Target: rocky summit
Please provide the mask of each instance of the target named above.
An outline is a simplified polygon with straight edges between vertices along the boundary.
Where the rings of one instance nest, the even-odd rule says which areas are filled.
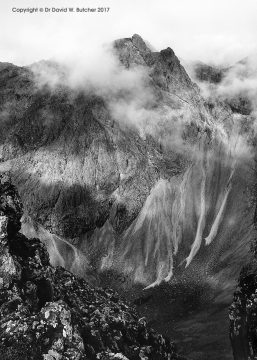
[[[36,238],[28,239],[19,232],[22,212],[22,206],[17,192],[6,174],[0,176],[0,275],[1,286],[0,291],[0,351],[2,360],[29,359],[34,360],[41,359],[48,360],[111,359],[130,360],[151,359],[183,359],[175,353],[175,346],[169,340],[148,327],[144,318],[139,318],[135,310],[119,298],[117,294],[110,289],[93,288],[84,280],[76,277],[61,267],[53,268],[49,262],[49,257],[45,246]]]

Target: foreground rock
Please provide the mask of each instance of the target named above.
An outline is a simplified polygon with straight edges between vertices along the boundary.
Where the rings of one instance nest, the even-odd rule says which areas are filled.
[[[1,359],[43,359],[47,360],[76,359],[118,359],[122,360],[131,359],[183,359],[175,353],[175,347],[169,340],[147,327],[144,318],[139,319],[135,310],[119,299],[117,295],[110,289],[105,290],[98,288],[94,289],[83,280],[75,277],[71,273],[60,267],[54,268],[50,265],[48,254],[44,245],[37,239],[28,239],[23,235],[19,233],[22,208],[17,192],[10,182],[8,176],[0,175],[0,277],[1,281],[0,296],[0,345]]]
[[[256,259],[242,269],[239,280],[238,288],[234,295],[234,299],[229,311],[230,323],[230,337],[233,350],[234,360],[241,360],[256,359],[257,355],[257,331],[256,333],[257,325],[257,263]]]

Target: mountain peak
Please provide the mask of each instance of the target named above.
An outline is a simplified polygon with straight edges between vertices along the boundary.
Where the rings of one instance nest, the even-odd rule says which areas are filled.
[[[148,53],[151,52],[149,48],[148,48],[146,44],[140,35],[136,34],[134,34],[131,39],[132,42],[134,46],[136,46],[140,51]]]

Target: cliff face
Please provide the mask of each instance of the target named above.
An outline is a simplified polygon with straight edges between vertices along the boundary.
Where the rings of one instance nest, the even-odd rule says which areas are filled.
[[[61,267],[55,268],[50,265],[48,254],[44,245],[36,238],[28,239],[19,232],[22,207],[16,190],[11,184],[8,175],[0,175],[0,182],[0,282],[0,343],[1,359],[5,360],[26,359],[65,360],[78,359],[154,359],[183,359],[175,353],[174,344],[155,332],[147,326],[144,318],[139,319],[135,310],[122,301],[115,292],[109,289],[93,288],[83,280],[75,276]]]

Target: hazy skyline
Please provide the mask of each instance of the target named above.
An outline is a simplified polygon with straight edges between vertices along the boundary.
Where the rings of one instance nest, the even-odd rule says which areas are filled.
[[[131,37],[135,32],[139,34],[157,50],[170,46],[181,59],[188,60],[201,60],[207,62],[221,63],[226,62],[231,63],[257,51],[257,45],[256,41],[257,27],[256,17],[257,11],[257,0],[240,0],[161,0],[157,1],[149,0],[52,0],[11,0],[4,2],[0,2],[0,20],[1,24],[0,45],[0,62],[11,62],[22,66],[43,59],[55,58],[60,59],[71,57],[88,56],[103,44],[122,37]],[[86,7],[109,6],[111,9],[109,13],[98,14],[74,13],[50,13],[20,14],[11,12],[13,7]]]

